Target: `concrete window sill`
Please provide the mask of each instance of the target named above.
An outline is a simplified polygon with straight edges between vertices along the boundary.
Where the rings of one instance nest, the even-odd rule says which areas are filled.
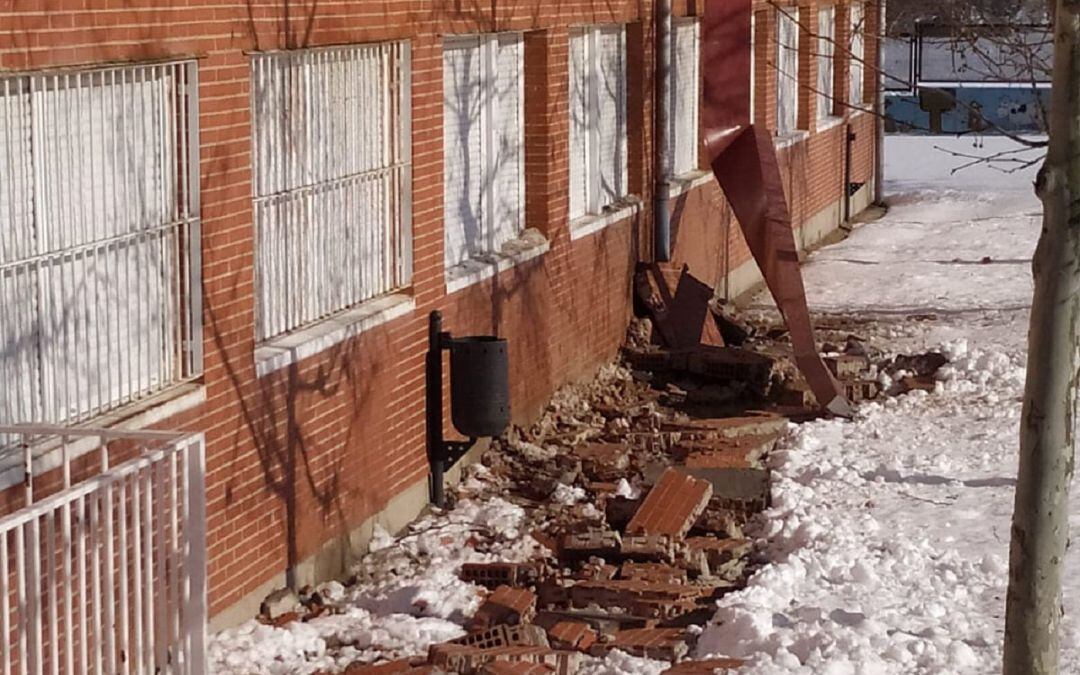
[[[713,181],[713,175],[711,171],[701,170],[695,170],[676,177],[669,178],[667,182],[667,189],[666,198],[670,200]]]
[[[816,131],[818,133],[824,132],[843,124],[845,117],[832,115],[818,120]]]
[[[316,323],[308,327],[270,340],[256,347],[254,356],[257,377],[261,377],[324,351],[329,348],[375,327],[411,313],[415,308],[415,301],[412,296],[405,293],[394,293],[369,300],[351,309]]]
[[[517,265],[541,256],[550,249],[550,242],[535,229],[528,230],[519,238],[505,243],[502,251],[472,258],[460,264],[447,268],[445,272],[446,294],[451,294],[490,278]]]
[[[590,214],[571,221],[570,226],[570,240],[577,240],[600,231],[613,224],[635,215],[640,211],[641,203],[637,197],[632,196],[626,198],[620,203],[615,204],[611,210],[602,214]]]
[[[201,405],[206,401],[206,387],[197,381],[180,383],[144,400],[132,403],[79,424],[73,425],[73,429],[91,428],[114,430],[142,430]],[[31,447],[34,474],[39,476],[62,465],[64,452],[61,444],[63,439],[53,438],[44,439]],[[8,452],[0,456],[0,491],[22,484],[25,480],[23,451]],[[99,448],[99,439],[85,436],[72,439],[67,445],[69,462]]]
[[[798,130],[776,136],[774,140],[774,145],[776,149],[780,149],[793,146],[805,140],[809,137],[809,132],[805,130]]]

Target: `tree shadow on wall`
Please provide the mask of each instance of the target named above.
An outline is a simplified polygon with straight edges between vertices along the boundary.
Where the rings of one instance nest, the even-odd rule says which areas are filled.
[[[207,301],[206,313],[215,347],[221,358],[226,380],[240,409],[240,426],[234,431],[233,454],[226,464],[231,468],[225,480],[225,509],[248,496],[236,494],[244,488],[246,463],[250,456],[245,447],[245,431],[253,444],[264,487],[273,495],[284,510],[285,527],[283,534],[286,557],[286,584],[296,589],[296,567],[301,562],[299,540],[303,504],[298,493],[305,487],[312,497],[321,517],[334,516],[339,535],[347,534],[350,522],[342,501],[343,459],[358,445],[359,415],[353,414],[340,441],[324,448],[304,430],[305,421],[319,402],[340,395],[343,388],[349,393],[352,412],[361,410],[368,402],[372,385],[381,370],[377,365],[359,376],[346,341],[320,353],[318,366],[309,366],[303,374],[296,362],[284,369],[256,378],[247,364],[239,365],[251,355],[242,348],[230,350],[227,339],[223,336],[221,323],[225,318]]]

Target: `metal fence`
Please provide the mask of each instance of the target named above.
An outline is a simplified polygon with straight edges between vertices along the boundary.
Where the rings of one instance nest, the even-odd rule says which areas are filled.
[[[256,253],[257,340],[265,340],[316,321],[364,301],[408,285],[411,272],[411,216],[410,49],[408,41],[258,54],[252,57],[253,170]]]
[[[23,492],[24,506],[0,519],[0,661],[3,675],[58,673],[176,673],[198,675],[205,672],[206,596],[204,449],[202,436],[159,432],[118,432],[23,425],[0,427],[0,432],[19,440],[21,466],[7,468],[22,473],[22,486],[8,489]]]
[[[31,421],[58,425],[79,422],[147,396],[198,373],[201,366],[197,86],[194,61],[0,75],[0,279],[0,424]]]

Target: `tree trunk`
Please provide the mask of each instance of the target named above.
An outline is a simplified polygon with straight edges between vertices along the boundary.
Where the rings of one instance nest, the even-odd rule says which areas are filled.
[[[1004,675],[1040,675],[1057,673],[1061,608],[1061,575],[1068,535],[1068,490],[1073,472],[1073,421],[1077,367],[1077,321],[1080,310],[1080,181],[1080,52],[1077,43],[1080,26],[1080,0],[1056,0],[1055,43],[1048,155],[1036,181],[1036,191],[1043,203],[1044,216],[1042,232],[1033,259],[1034,292],[1029,329],[1027,371],[1020,434],[1020,462],[1012,525],[1004,652]]]

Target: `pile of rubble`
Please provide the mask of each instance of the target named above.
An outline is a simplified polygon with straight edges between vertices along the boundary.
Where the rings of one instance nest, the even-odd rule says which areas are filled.
[[[817,415],[817,405],[786,356],[783,329],[764,321],[753,324],[738,320],[710,300],[712,292],[679,275],[676,287],[693,302],[678,303],[664,275],[646,270],[638,279],[639,294],[651,318],[633,322],[624,352],[624,365],[608,366],[589,382],[559,390],[538,422],[495,440],[466,480],[448,495],[451,504],[497,497],[523,509],[539,554],[527,562],[506,559],[460,565],[459,579],[484,590],[476,612],[464,618],[465,636],[431,645],[426,655],[377,664],[355,662],[346,673],[434,672],[473,673],[571,673],[616,651],[670,663],[669,673],[706,673],[738,668],[742,663],[731,659],[693,660],[695,638],[714,613],[715,599],[742,586],[762,561],[743,532],[747,523],[769,505],[769,474],[764,460],[792,420]],[[843,347],[826,344],[824,359],[853,402],[930,386],[944,358],[934,354],[886,359],[872,354],[856,336],[826,327],[826,334]]]
[[[616,650],[635,656],[672,662],[674,673],[712,672],[741,665],[733,660],[688,661],[696,635],[714,612],[714,599],[743,585],[756,564],[752,543],[743,537],[743,525],[769,503],[769,485],[763,459],[788,424],[782,416],[763,412],[728,418],[693,419],[661,403],[663,395],[624,367],[609,367],[590,383],[561,390],[538,423],[494,444],[482,458],[481,480],[467,481],[454,496],[474,500],[493,493],[528,509],[536,526],[531,535],[551,552],[548,557],[532,561],[465,564],[459,578],[486,588],[487,596],[467,625],[466,636],[430,647],[427,659],[396,662],[405,671],[437,670],[462,673],[547,672],[572,673],[589,660]]]

